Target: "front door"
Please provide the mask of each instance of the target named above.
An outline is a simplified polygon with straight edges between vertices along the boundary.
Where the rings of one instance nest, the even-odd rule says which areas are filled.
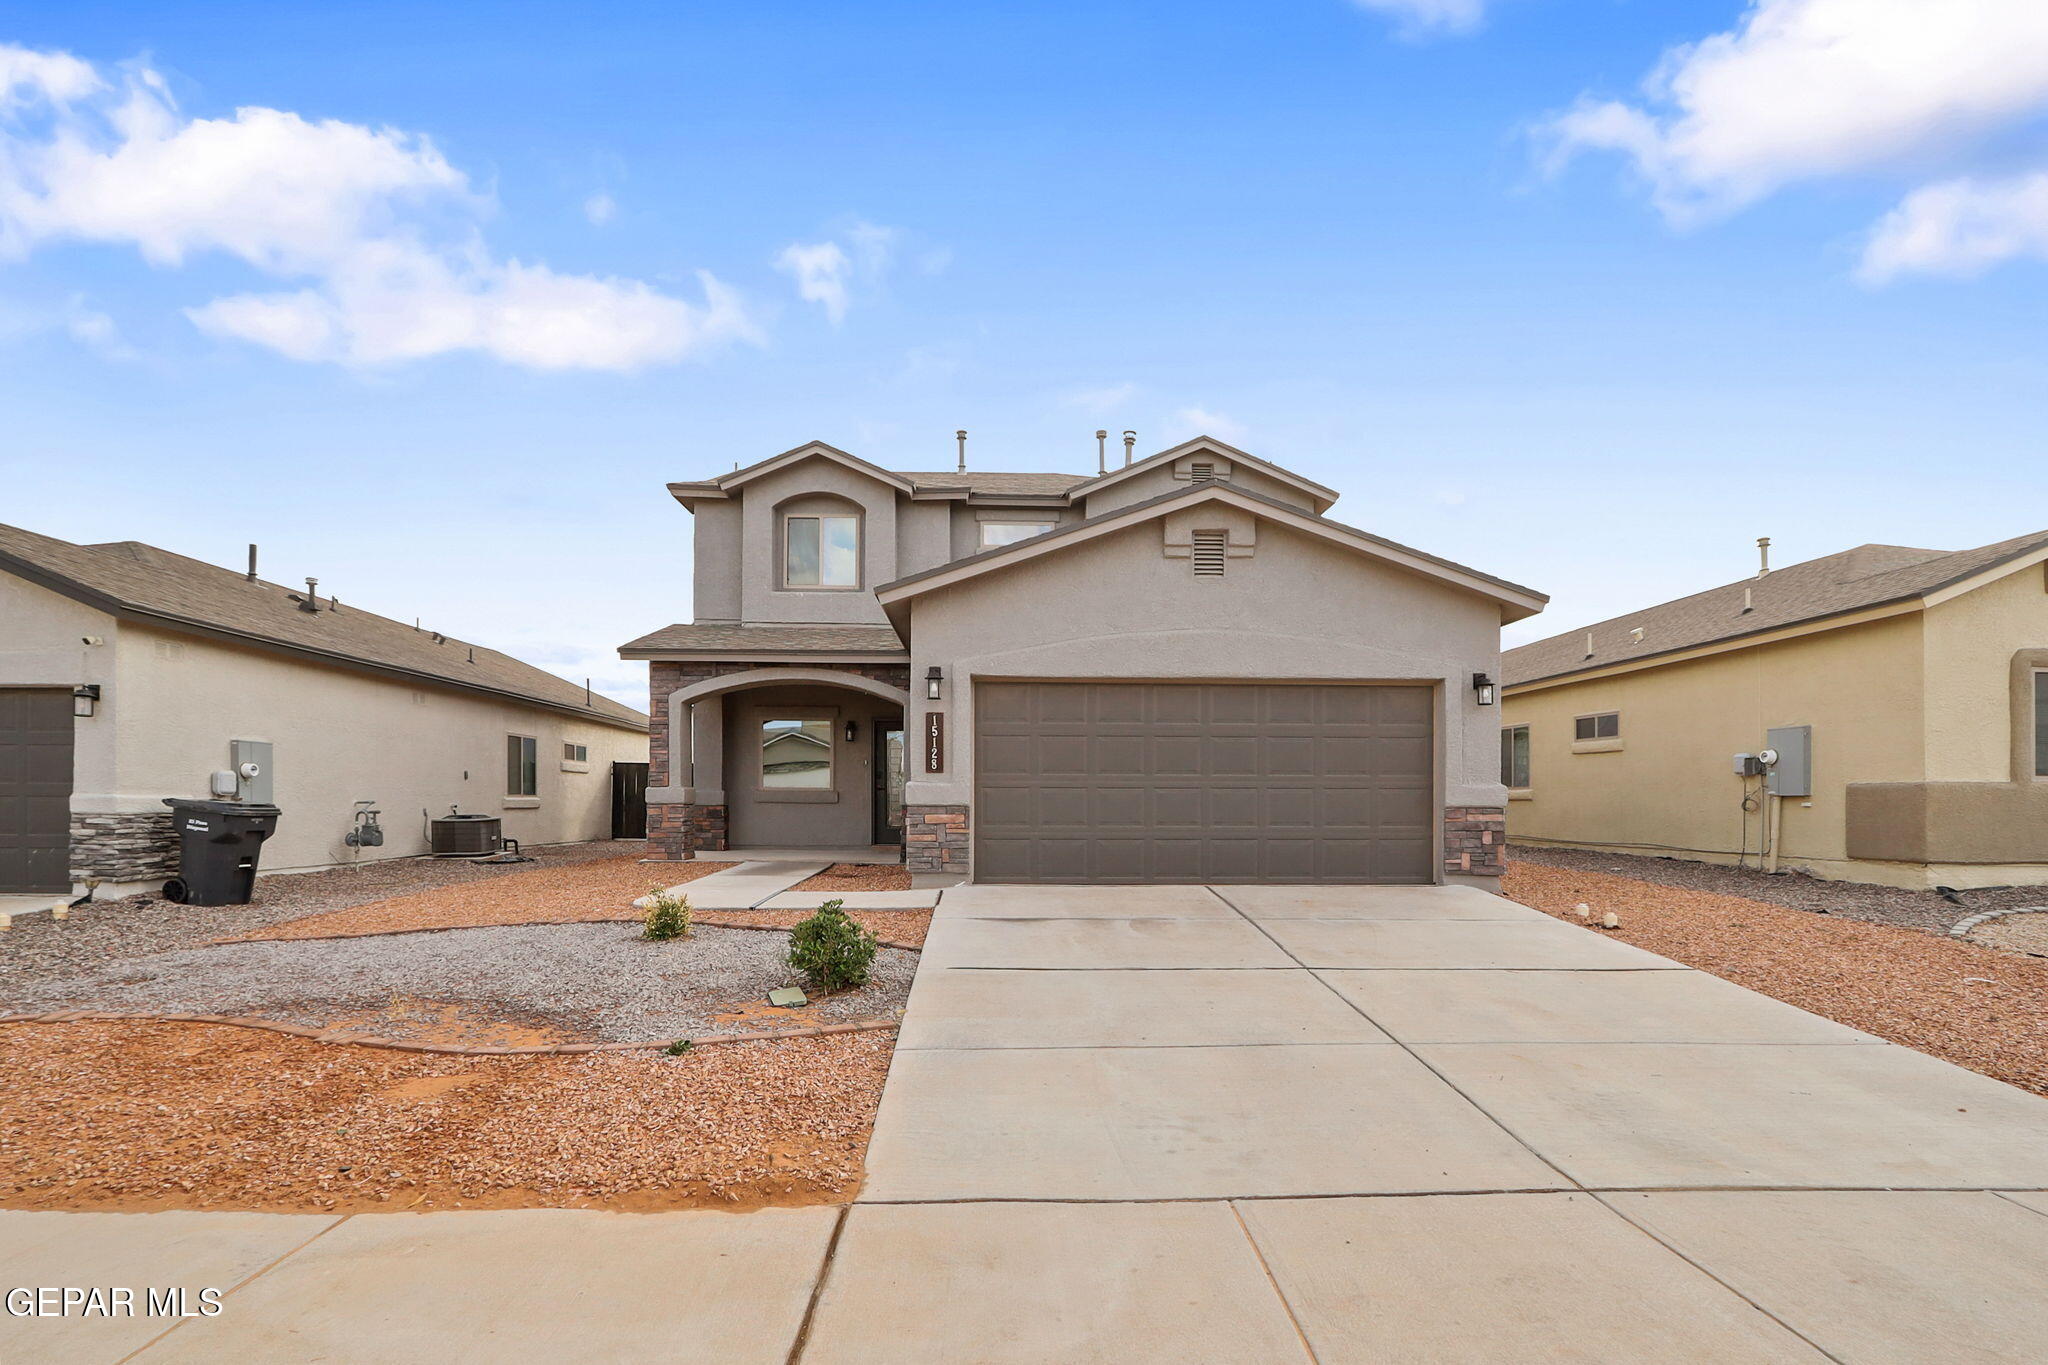
[[[873,843],[878,844],[901,844],[903,840],[903,815],[905,784],[904,732],[900,724],[883,723],[874,727],[876,751],[874,756]]]

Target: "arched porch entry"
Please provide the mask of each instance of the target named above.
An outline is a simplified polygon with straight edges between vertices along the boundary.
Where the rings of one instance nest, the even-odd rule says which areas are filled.
[[[833,668],[764,667],[703,678],[670,692],[663,707],[665,745],[657,758],[661,785],[648,788],[650,844],[668,857],[757,849],[848,852],[901,841],[906,688],[859,672]]]

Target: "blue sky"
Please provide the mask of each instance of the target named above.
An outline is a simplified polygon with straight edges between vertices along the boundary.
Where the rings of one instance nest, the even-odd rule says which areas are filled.
[[[231,566],[256,539],[270,578],[318,577],[348,601],[500,647],[633,700],[643,672],[610,656],[618,642],[689,614],[689,517],[662,490],[818,437],[895,468],[946,467],[960,426],[977,467],[1088,469],[1096,426],[1137,429],[1143,454],[1203,429],[1340,489],[1339,518],[1552,593],[1517,642],[1741,576],[1766,533],[1781,564],[1870,540],[1960,548],[2048,527],[2041,484],[2048,288],[2048,30],[2031,0],[1762,0],[1761,4],[1577,0],[1291,0],[1276,4],[435,6],[17,5],[0,46],[0,520],[74,540],[140,539]]]

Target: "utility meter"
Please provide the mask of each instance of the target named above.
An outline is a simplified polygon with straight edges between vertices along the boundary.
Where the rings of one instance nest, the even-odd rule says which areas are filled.
[[[237,769],[238,776],[244,780],[253,780],[260,776],[262,772],[261,765],[253,761],[248,761],[240,764]]]
[[[1766,748],[1759,751],[1757,755],[1758,760],[1766,767],[1774,766],[1778,763],[1780,755],[1776,749]]]

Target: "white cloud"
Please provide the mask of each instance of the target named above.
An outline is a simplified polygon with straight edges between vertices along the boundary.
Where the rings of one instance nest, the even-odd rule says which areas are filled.
[[[800,299],[821,305],[834,327],[842,323],[858,291],[876,292],[895,261],[903,236],[901,230],[854,219],[835,232],[833,240],[788,245],[775,259],[776,269],[793,277]],[[947,263],[930,250],[919,254],[916,265],[925,273],[937,273]]]
[[[1586,148],[1612,150],[1626,156],[1648,183],[1658,207],[1674,221],[1685,222],[1737,209],[1793,182],[1921,161],[1961,147],[2048,104],[2048,5],[2038,0],[1753,0],[1739,27],[1668,51],[1645,83],[1642,103],[1585,100],[1544,126],[1559,162]]]
[[[594,226],[606,226],[616,217],[617,207],[615,200],[608,193],[597,193],[586,199],[583,205],[583,212],[587,220]]]
[[[1436,32],[1463,32],[1477,27],[1483,17],[1486,0],[1352,0],[1360,8],[1387,15],[1397,20],[1403,32],[1415,36]]]
[[[1215,411],[1196,406],[1177,409],[1168,420],[1168,430],[1171,443],[1177,443],[1199,436],[1206,436],[1229,443],[1240,444],[1248,434],[1248,429],[1241,423]]]
[[[252,106],[223,119],[188,119],[175,108],[156,72],[137,66],[116,86],[96,77],[85,85],[65,54],[31,54],[41,65],[24,64],[17,49],[0,49],[0,72],[41,72],[6,88],[32,91],[0,120],[0,253],[21,256],[48,243],[77,240],[132,246],[153,264],[171,268],[201,253],[225,253],[265,275],[301,284],[296,290],[225,297],[186,311],[209,334],[249,341],[298,360],[382,364],[468,350],[532,368],[631,369],[680,360],[727,341],[758,336],[738,296],[706,275],[702,304],[669,297],[638,281],[571,275],[490,255],[475,225],[490,205],[425,137]]]
[[[91,65],[66,53],[47,53],[30,50],[12,44],[0,43],[0,110],[12,103],[39,99],[61,104],[77,101],[99,88],[100,80]]]
[[[814,244],[793,244],[785,248],[776,259],[776,268],[794,277],[800,299],[820,304],[835,327],[842,322],[849,306],[852,262],[844,250],[834,241]]]
[[[1925,186],[1911,193],[1877,225],[1867,243],[1859,274],[1866,283],[1882,284],[1903,273],[1927,273],[1968,277],[2006,260],[2027,257],[2048,260],[2048,171],[1999,180],[1957,179]]]

